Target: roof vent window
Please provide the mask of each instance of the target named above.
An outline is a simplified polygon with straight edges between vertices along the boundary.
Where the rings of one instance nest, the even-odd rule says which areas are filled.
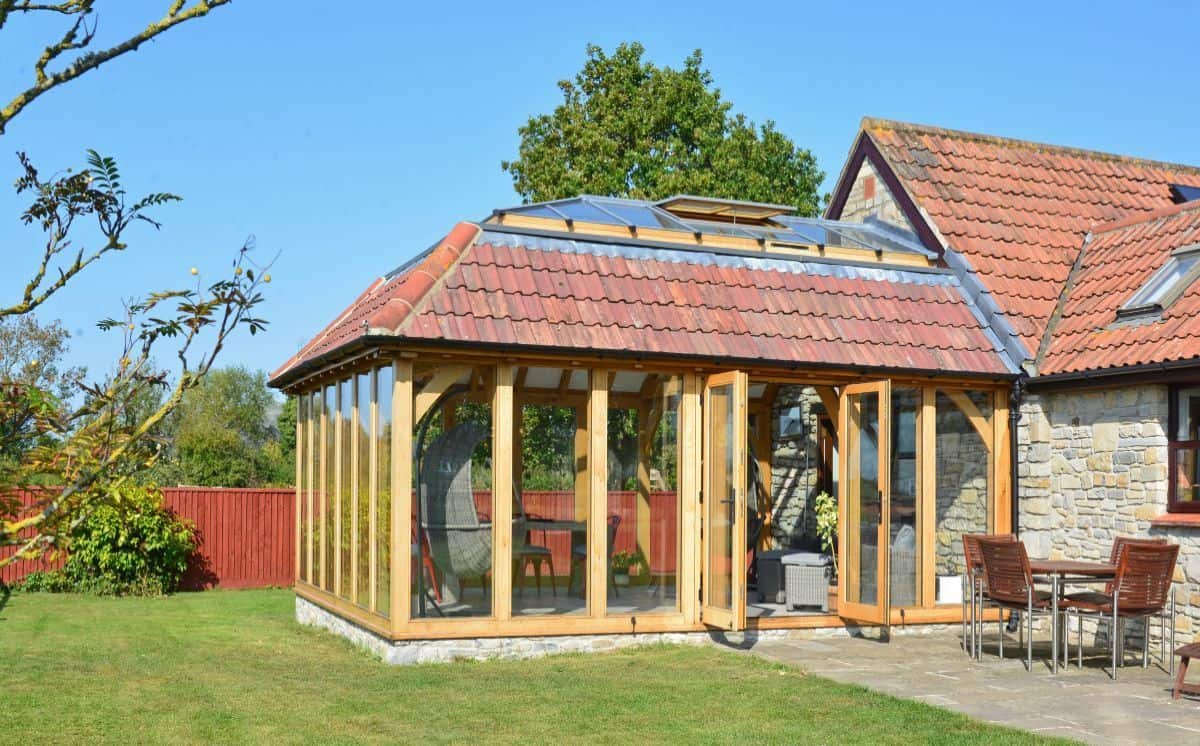
[[[1176,184],[1172,184],[1170,187],[1171,196],[1174,203],[1179,204],[1200,200],[1200,186],[1195,186]]]
[[[1155,272],[1145,284],[1117,310],[1118,319],[1137,318],[1157,315],[1167,308],[1180,296],[1200,277],[1200,243],[1178,248],[1172,254],[1165,265]]]

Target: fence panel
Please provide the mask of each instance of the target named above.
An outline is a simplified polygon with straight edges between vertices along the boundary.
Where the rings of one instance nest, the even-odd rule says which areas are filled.
[[[196,527],[197,547],[182,580],[182,590],[199,590],[218,586],[224,588],[252,588],[293,585],[294,579],[294,526],[295,492],[291,489],[233,489],[198,487],[163,488],[164,504],[179,516],[192,522]],[[17,583],[32,571],[60,568],[66,559],[60,556],[54,559],[22,560],[0,569],[0,579],[9,584]],[[33,493],[20,493],[23,504],[32,506],[36,498]]]

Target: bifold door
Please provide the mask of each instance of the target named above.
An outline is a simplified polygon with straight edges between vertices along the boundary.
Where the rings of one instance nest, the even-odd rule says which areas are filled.
[[[742,629],[745,623],[746,561],[747,379],[745,372],[735,371],[708,377],[704,394],[704,461],[702,493],[703,548],[701,608],[702,620],[708,626],[734,631]]]

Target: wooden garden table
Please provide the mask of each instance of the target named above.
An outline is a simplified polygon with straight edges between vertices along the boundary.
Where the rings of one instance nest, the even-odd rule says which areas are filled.
[[[1052,618],[1052,672],[1057,673],[1058,663],[1058,640],[1060,632],[1058,609],[1060,593],[1065,583],[1105,582],[1115,578],[1117,567],[1113,564],[1068,560],[1030,560],[1030,569],[1035,578],[1049,577],[1051,584]],[[1064,650],[1064,663],[1068,657],[1065,624],[1061,630]]]

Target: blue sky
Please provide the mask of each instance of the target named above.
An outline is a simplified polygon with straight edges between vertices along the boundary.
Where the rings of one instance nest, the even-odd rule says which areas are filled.
[[[32,104],[0,138],[0,243],[5,251],[0,291],[14,297],[34,260],[38,236],[16,223],[25,202],[6,187],[18,175],[14,152],[26,150],[45,172],[80,164],[89,146],[119,159],[131,192],[168,190],[186,198],[157,212],[165,227],[129,234],[131,249],[93,269],[40,315],[60,319],[74,332],[73,355],[99,373],[115,358],[114,343],[93,328],[96,319],[119,310],[121,297],[186,283],[192,265],[214,278],[251,233],[263,259],[281,251],[262,313],[273,323],[266,337],[236,339],[222,362],[272,370],[353,299],[371,280],[437,240],[459,219],[476,219],[518,200],[499,162],[516,154],[518,126],[531,114],[551,110],[560,98],[555,82],[578,71],[589,41],[609,48],[624,40],[642,41],[655,63],[675,65],[699,47],[725,98],[755,121],[768,120],[818,157],[830,187],[864,114],[1200,165],[1200,99],[1195,94],[1194,36],[1200,17],[1197,4],[955,3],[918,10],[908,3],[706,3],[377,3],[346,10],[339,3],[240,1],[184,26]],[[0,86],[5,98],[28,84],[44,26],[10,19],[0,60]],[[100,44],[162,12],[168,0],[129,0],[100,6]]]

